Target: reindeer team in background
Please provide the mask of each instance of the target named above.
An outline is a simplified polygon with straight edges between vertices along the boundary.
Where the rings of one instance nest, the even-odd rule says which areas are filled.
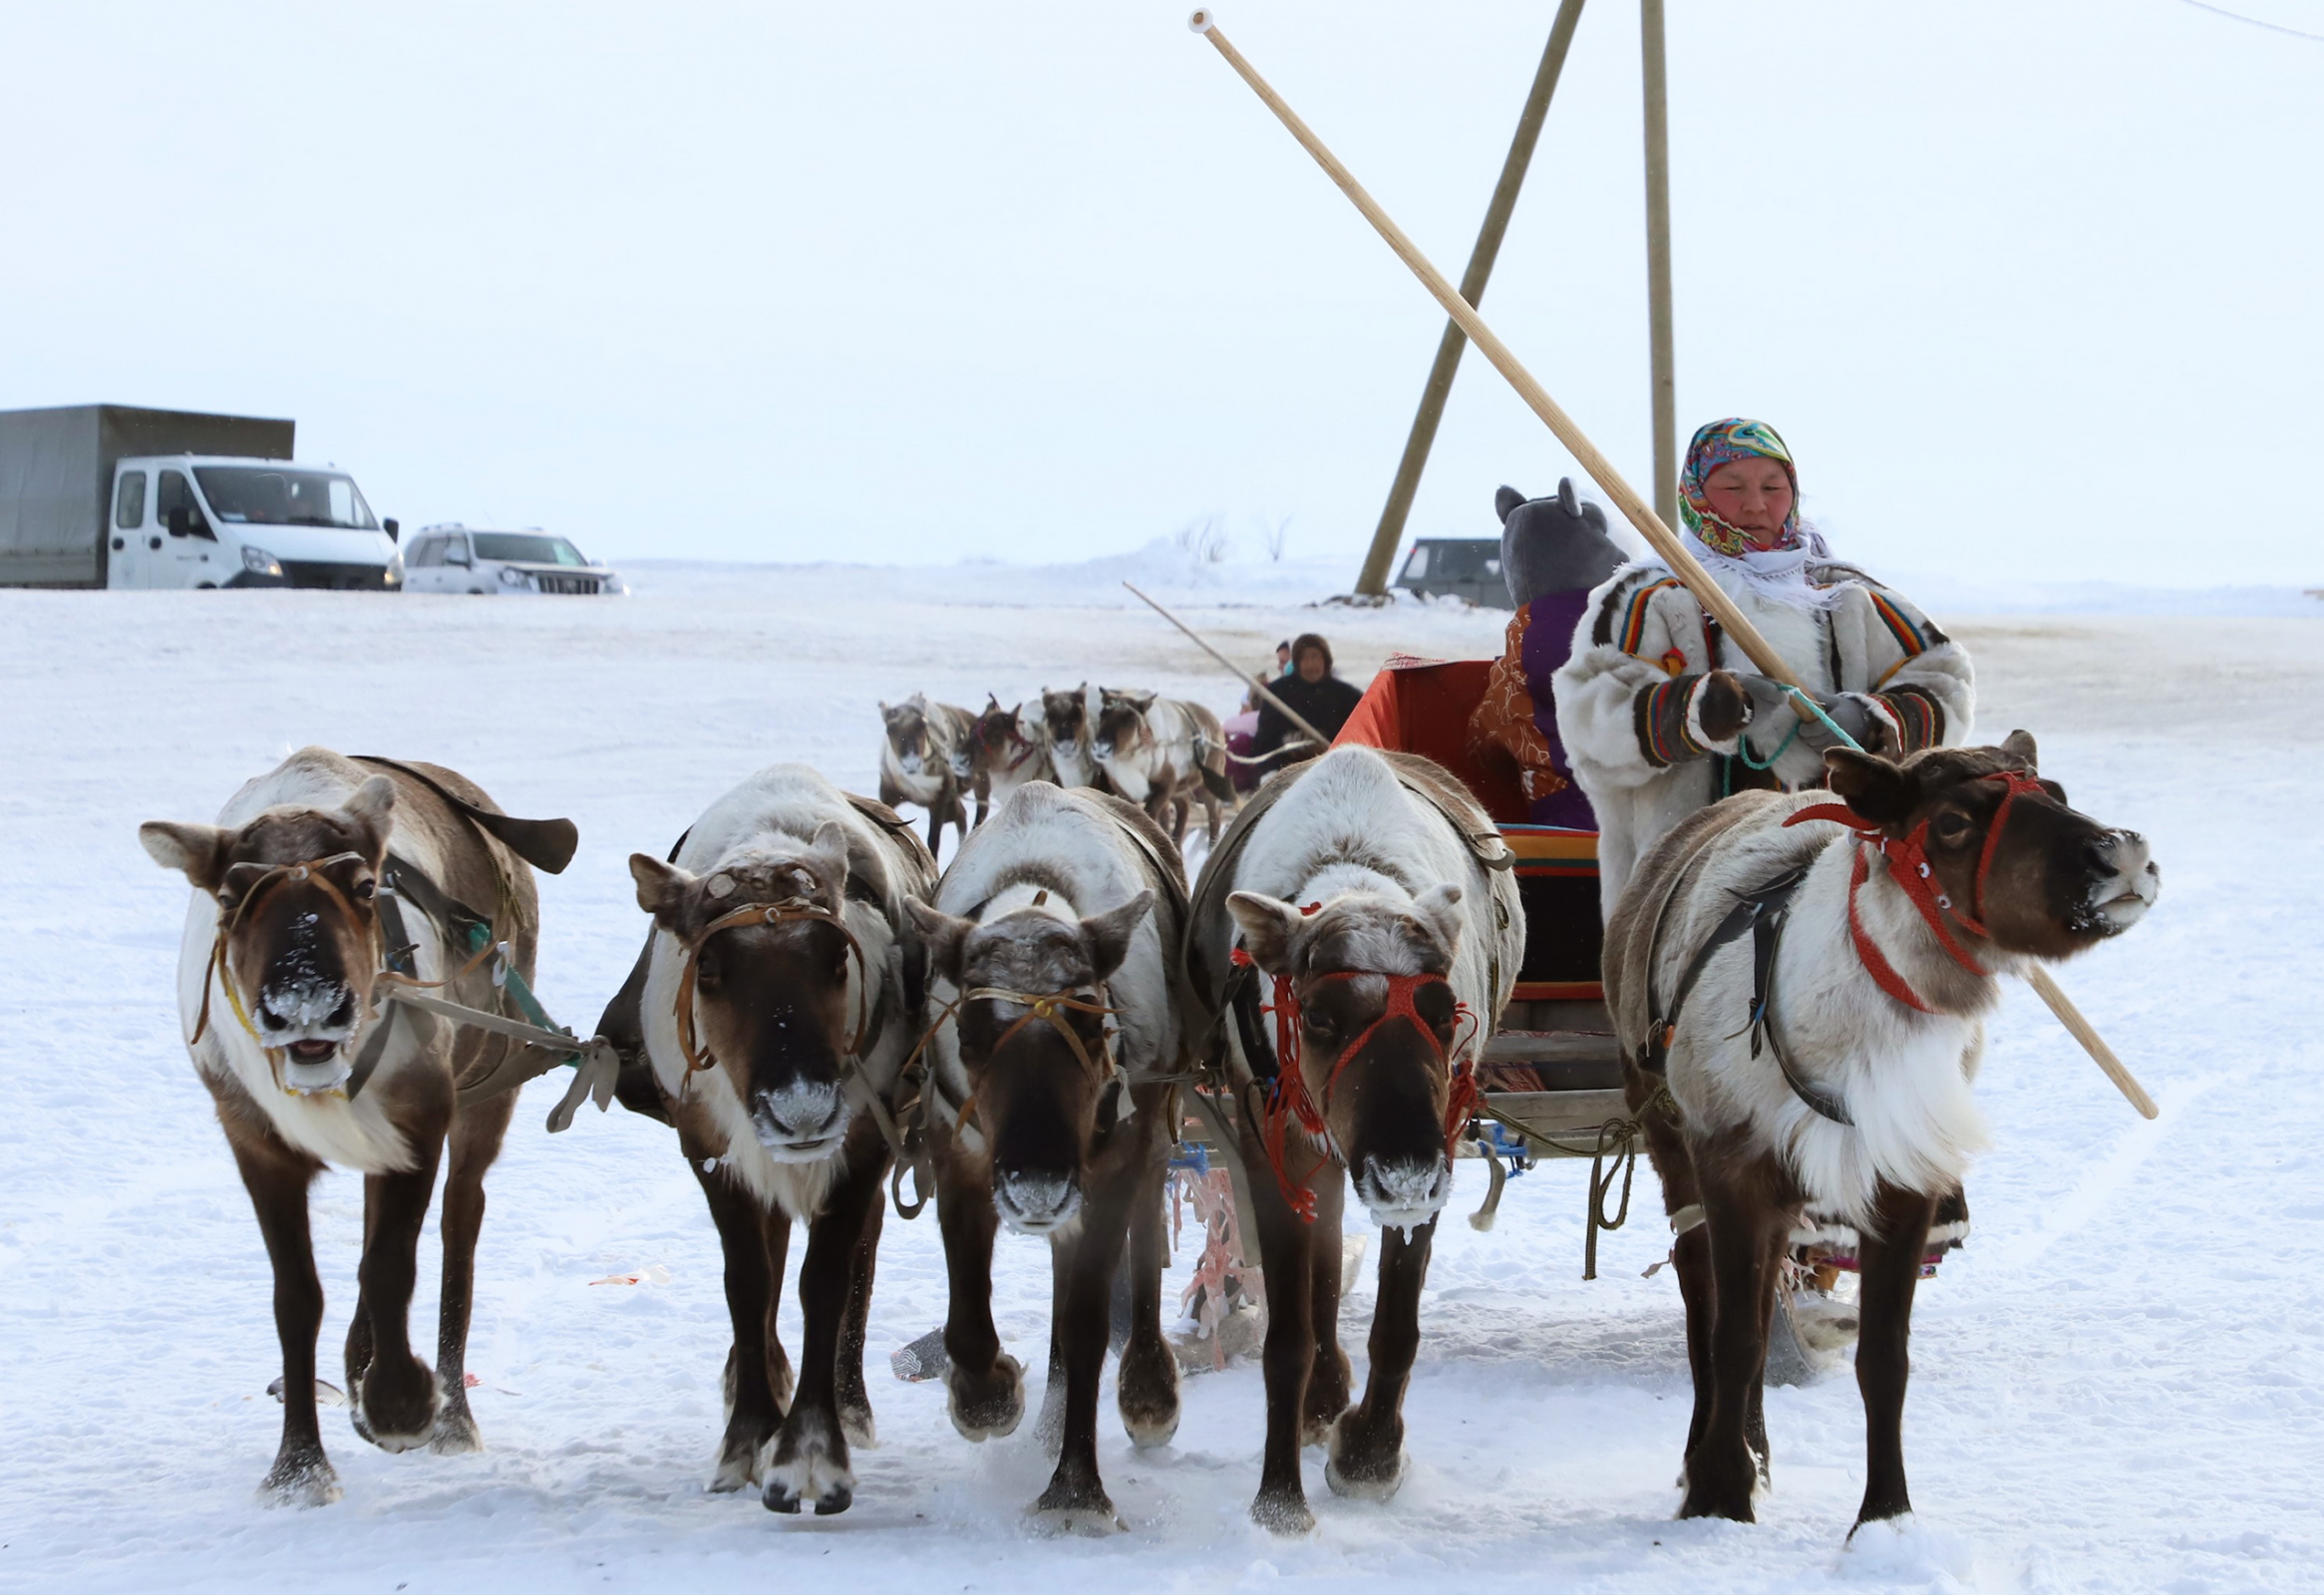
[[[1194,805],[1203,809],[1207,839],[1215,843],[1236,796],[1227,772],[1227,740],[1217,715],[1201,705],[1148,691],[1095,687],[1085,682],[1070,690],[1049,691],[1006,708],[990,693],[984,710],[974,715],[916,694],[896,705],[880,704],[885,733],[880,762],[881,800],[892,805],[910,801],[927,811],[931,850],[944,823],[955,824],[964,840],[971,826],[962,794],[974,795],[977,826],[1021,786],[1035,780],[1117,795],[1140,806],[1176,841],[1182,841]]]

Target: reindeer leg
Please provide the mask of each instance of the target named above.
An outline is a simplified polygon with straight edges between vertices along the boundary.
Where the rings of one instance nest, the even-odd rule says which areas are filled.
[[[866,1271],[862,1251],[876,1235],[869,1213],[884,1200],[883,1178],[888,1158],[875,1126],[866,1118],[857,1121],[839,1152],[843,1165],[812,1225],[798,1280],[805,1325],[798,1389],[766,1465],[767,1487],[762,1501],[773,1512],[794,1513],[811,1501],[818,1515],[839,1514],[851,1506],[854,1481],[838,1408],[837,1376],[841,1336],[856,1280]]]
[[[1371,1365],[1363,1402],[1342,1416],[1334,1432],[1326,1480],[1336,1493],[1383,1501],[1394,1496],[1405,1473],[1401,1408],[1419,1345],[1418,1310],[1436,1228],[1434,1220],[1413,1230],[1382,1229],[1378,1291],[1369,1347]],[[1324,1239],[1336,1245],[1337,1233]]]
[[[1052,1312],[1043,1401],[1036,1419],[1035,1438],[1048,1456],[1057,1457],[1064,1442],[1069,1383],[1066,1349],[1069,1298],[1073,1276],[1073,1257],[1079,1231],[1071,1238],[1052,1238]]]
[[[779,1207],[759,1207],[754,1204],[766,1269],[764,1299],[764,1363],[767,1387],[772,1396],[774,1421],[778,1426],[791,1403],[795,1387],[794,1369],[780,1337],[779,1315],[792,1228],[791,1218]]]
[[[449,1139],[450,1160],[446,1176],[440,1222],[443,1250],[437,1373],[444,1401],[429,1447],[438,1454],[459,1454],[482,1450],[484,1445],[466,1395],[466,1353],[473,1309],[476,1249],[486,1209],[485,1176],[498,1155],[518,1095],[511,1091],[457,1113]]]
[[[1300,1534],[1312,1531],[1316,1521],[1305,1497],[1301,1474],[1302,1410],[1316,1352],[1312,1314],[1313,1227],[1300,1219],[1284,1201],[1248,1112],[1242,1113],[1238,1135],[1256,1222],[1270,1312],[1261,1356],[1268,1416],[1260,1487],[1249,1513],[1255,1523],[1277,1534]],[[1335,1164],[1330,1173],[1335,1181],[1342,1176]]]
[[[867,1215],[863,1237],[855,1252],[856,1267],[840,1332],[836,1376],[837,1407],[842,1431],[850,1445],[868,1449],[877,1448],[876,1427],[863,1372],[863,1360],[878,1241],[884,1226],[886,1206],[884,1199],[873,1202]]]
[[[1055,1527],[1082,1532],[1105,1532],[1124,1527],[1104,1487],[1097,1460],[1096,1419],[1100,1384],[1109,1345],[1112,1289],[1130,1224],[1129,1200],[1139,1183],[1135,1167],[1117,1170],[1088,1192],[1078,1235],[1054,1250],[1056,1276],[1065,1282],[1056,1334],[1064,1349],[1066,1401],[1059,1458],[1050,1483],[1032,1509]]]
[[[399,1452],[426,1444],[434,1434],[442,1397],[435,1372],[411,1353],[408,1314],[417,1276],[417,1250],[444,1146],[449,1110],[440,1110],[405,1131],[421,1154],[418,1169],[366,1177],[366,1241],[359,1269],[359,1296],[355,1316],[370,1355],[358,1381],[350,1370],[349,1398],[362,1434],[383,1449]],[[351,1355],[357,1336],[351,1325]]]
[[[774,1273],[770,1273],[771,1236],[777,1223],[787,1235],[788,1221],[769,1217],[745,1186],[716,1169],[704,1147],[682,1139],[682,1150],[705,1195],[724,1253],[724,1281],[732,1338],[723,1381],[727,1420],[710,1488],[715,1493],[735,1490],[759,1478],[761,1454],[781,1424],[786,1390],[778,1388],[770,1373],[781,1352],[772,1335],[780,1273],[780,1249],[775,1252]]]
[[[1786,1215],[1743,1179],[1723,1173],[1716,1179],[1698,1163],[1709,1234],[1713,1296],[1711,1348],[1712,1400],[1703,1435],[1686,1460],[1687,1486],[1680,1517],[1716,1516],[1754,1522],[1753,1495],[1759,1472],[1747,1438],[1753,1388],[1760,1382],[1765,1360],[1765,1294],[1771,1253],[1770,1231],[1788,1231]]]
[[[947,1262],[949,1301],[944,1338],[949,1415],[957,1431],[972,1441],[1011,1435],[1021,1422],[1024,1406],[1021,1365],[1001,1349],[991,1312],[991,1255],[998,1222],[988,1182],[980,1183],[971,1160],[952,1151],[948,1137],[938,1148],[937,1214]]]
[[[1302,1410],[1302,1439],[1305,1444],[1328,1444],[1338,1420],[1351,1404],[1352,1369],[1338,1336],[1339,1311],[1343,1289],[1343,1247],[1340,1239],[1346,1189],[1345,1177],[1335,1167],[1316,1176],[1317,1212],[1311,1281],[1311,1320],[1314,1327],[1315,1355]]]
[[[1153,1102],[1139,1101],[1134,1123],[1141,1138],[1137,1150],[1135,1182],[1129,1200],[1129,1269],[1132,1295],[1130,1337],[1121,1354],[1118,1376],[1118,1408],[1130,1438],[1141,1448],[1164,1445],[1174,1436],[1180,1418],[1178,1366],[1162,1328],[1162,1278],[1167,1255],[1164,1191],[1167,1176],[1168,1128],[1179,1113],[1175,1088],[1164,1088]]]
[[[1860,1237],[1861,1326],[1856,1354],[1856,1374],[1865,1412],[1867,1442],[1866,1487],[1855,1526],[1910,1513],[1901,1442],[1901,1419],[1909,1372],[1908,1339],[1911,1310],[1936,1198],[1885,1185],[1876,1199],[1874,1219],[1877,1236],[1868,1228]]]
[[[283,1427],[276,1456],[260,1486],[261,1498],[284,1505],[323,1505],[340,1498],[340,1486],[320,1439],[316,1398],[316,1345],[324,1309],[324,1296],[312,1255],[307,1187],[323,1165],[291,1148],[266,1128],[228,1118],[220,1104],[229,1143],[258,1222],[274,1275],[273,1307],[282,1360]]]
[[[1699,1222],[1673,1240],[1671,1259],[1681,1291],[1694,1398],[1679,1483],[1683,1490],[1686,1480],[1684,1457],[1693,1453],[1708,1426],[1714,1387],[1711,1358],[1715,1293],[1708,1226]],[[1662,1183],[1666,1215],[1673,1217],[1702,1200],[1690,1152],[1675,1125],[1665,1115],[1651,1114],[1644,1118],[1650,1160]],[[1643,1077],[1633,1070],[1630,1092],[1633,1114],[1640,1113],[1649,1094]]]

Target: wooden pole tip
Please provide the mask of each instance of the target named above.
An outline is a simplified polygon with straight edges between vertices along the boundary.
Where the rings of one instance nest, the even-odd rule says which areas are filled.
[[[1214,14],[1207,8],[1193,10],[1186,21],[1189,30],[1197,34],[1207,34],[1214,24]]]

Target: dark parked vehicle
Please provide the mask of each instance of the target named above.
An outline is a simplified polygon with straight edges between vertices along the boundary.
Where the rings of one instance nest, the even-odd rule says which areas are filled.
[[[1455,595],[1481,607],[1513,608],[1501,568],[1501,541],[1497,536],[1474,538],[1417,538],[1394,584],[1424,597]]]

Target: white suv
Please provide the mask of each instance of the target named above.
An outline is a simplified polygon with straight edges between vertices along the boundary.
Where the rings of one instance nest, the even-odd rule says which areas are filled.
[[[422,527],[404,552],[404,589],[416,593],[620,595],[627,590],[615,570],[588,560],[568,539],[538,530],[506,531],[472,529],[455,523]]]

